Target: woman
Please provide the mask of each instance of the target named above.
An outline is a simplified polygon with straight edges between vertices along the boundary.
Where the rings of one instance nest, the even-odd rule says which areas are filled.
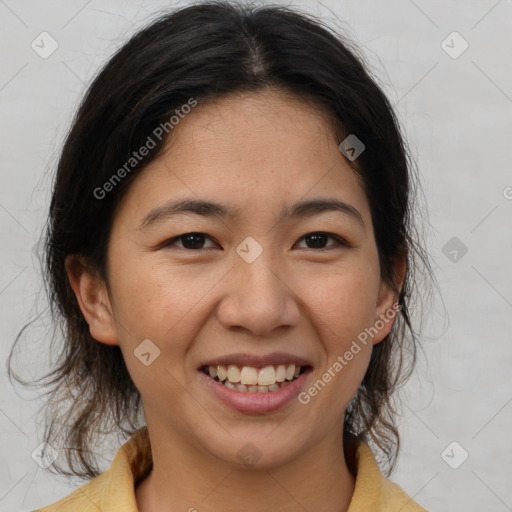
[[[414,364],[415,340],[407,309],[416,255],[424,256],[412,238],[411,166],[392,108],[348,42],[312,18],[283,7],[242,7],[225,3],[201,3],[165,15],[136,34],[104,67],[88,90],[65,143],[55,179],[47,235],[47,276],[54,314],[61,320],[65,337],[60,363],[49,377],[57,407],[51,407],[46,439],[53,447],[60,443],[67,448],[68,473],[92,479],[68,497],[40,511],[199,511],[238,510],[407,511],[425,511],[388,478],[399,448],[391,397]],[[103,431],[121,431],[133,436],[117,452],[111,468],[99,476],[92,449]],[[381,473],[369,443],[383,454],[389,473]],[[65,472],[58,459],[53,466]]]

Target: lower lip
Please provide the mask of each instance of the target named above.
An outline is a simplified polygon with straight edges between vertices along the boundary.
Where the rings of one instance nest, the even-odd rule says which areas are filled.
[[[230,389],[210,377],[200,370],[199,373],[204,382],[218,399],[231,408],[243,413],[252,414],[260,414],[275,411],[283,408],[295,399],[296,399],[305,385],[306,380],[312,369],[309,368],[297,378],[289,384],[277,391],[260,393],[242,392]]]

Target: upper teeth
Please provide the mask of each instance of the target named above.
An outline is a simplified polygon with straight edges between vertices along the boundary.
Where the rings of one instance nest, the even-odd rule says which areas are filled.
[[[211,378],[218,377],[221,382],[227,378],[232,384],[240,383],[246,385],[252,385],[269,386],[278,382],[291,381],[294,377],[298,377],[300,370],[300,366],[295,367],[295,363],[290,365],[267,366],[259,369],[254,367],[246,366],[240,367],[236,365],[228,365],[208,366],[208,372]]]

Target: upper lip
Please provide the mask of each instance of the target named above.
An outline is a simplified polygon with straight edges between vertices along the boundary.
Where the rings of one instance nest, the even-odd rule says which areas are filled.
[[[312,366],[308,360],[299,356],[282,352],[276,352],[268,354],[262,355],[243,353],[239,353],[221,356],[206,361],[200,365],[200,369],[205,366],[232,365],[236,365],[240,367],[246,366],[259,368],[267,366],[284,364],[294,364],[297,366]]]

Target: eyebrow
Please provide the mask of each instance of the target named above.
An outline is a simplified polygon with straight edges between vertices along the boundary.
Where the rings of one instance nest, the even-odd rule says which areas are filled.
[[[240,210],[230,206],[210,201],[189,198],[185,198],[166,203],[151,210],[143,219],[137,230],[144,230],[156,224],[164,221],[176,215],[189,213],[205,217],[210,217],[235,219],[240,217]],[[278,222],[299,218],[308,218],[322,213],[335,211],[340,212],[356,220],[364,229],[365,225],[361,214],[354,206],[335,198],[318,198],[316,199],[301,201],[286,208],[282,211]]]

